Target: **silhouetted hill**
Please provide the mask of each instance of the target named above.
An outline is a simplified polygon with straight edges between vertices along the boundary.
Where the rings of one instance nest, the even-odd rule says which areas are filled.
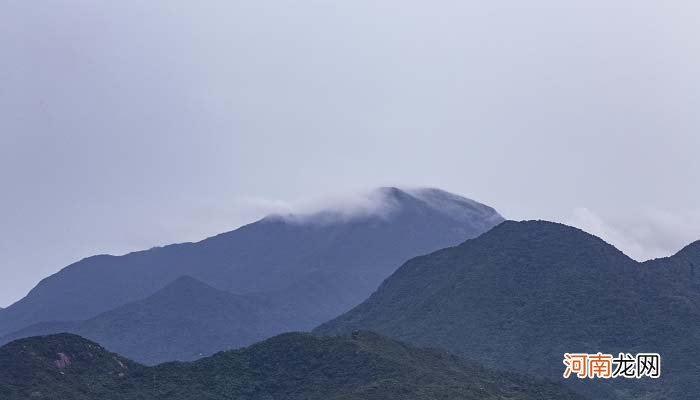
[[[288,313],[298,317],[299,325],[294,329],[308,329],[350,308],[365,299],[396,267],[409,258],[477,236],[502,221],[502,217],[491,208],[470,200],[435,189],[405,191],[394,188],[382,188],[372,194],[372,208],[349,213],[333,209],[309,215],[270,216],[259,221],[196,243],[186,243],[161,247],[120,256],[99,255],[82,260],[41,281],[26,297],[0,312],[0,335],[11,333],[33,324],[50,321],[76,321],[88,319],[131,302],[146,298],[181,276],[188,275],[217,289],[244,295],[256,293],[273,293],[276,298],[285,299]]]
[[[223,349],[239,348],[252,344],[262,337],[270,337],[297,323],[292,316],[285,314],[283,306],[268,299],[254,296],[241,296],[215,289],[190,277],[182,277],[145,299],[130,303],[81,322],[45,322],[30,326],[0,339],[0,345],[24,337],[42,335],[57,332],[71,332],[97,342],[110,350],[143,363],[152,364],[175,360],[192,360],[212,354]]]
[[[245,349],[225,352],[191,363],[168,363],[153,367],[145,367],[108,352],[95,343],[70,334],[63,334],[18,340],[0,348],[0,397],[6,400],[45,399],[102,400],[151,399],[212,399],[268,400],[273,399],[325,400],[456,399],[566,400],[580,398],[560,386],[512,374],[487,369],[468,363],[448,353],[422,349],[384,338],[375,334],[358,332],[348,337],[323,338],[297,333],[283,334]]]
[[[21,399],[96,399],[113,392],[128,391],[131,384],[126,380],[128,376],[142,374],[145,368],[117,355],[107,352],[97,344],[72,334],[60,334],[43,337],[34,337],[10,343],[0,348],[0,398],[8,400]]]
[[[412,259],[400,268],[367,300],[349,312],[317,328],[319,334],[342,334],[360,329],[373,331],[405,341],[448,349],[489,365],[561,380],[563,353],[660,352],[663,358],[662,378],[658,380],[616,380],[569,383],[596,398],[630,398],[646,394],[645,399],[667,398],[692,399],[700,392],[697,361],[700,352],[700,293],[694,265],[698,259],[698,244],[693,244],[670,258],[638,263],[603,241],[580,230],[559,224],[538,221],[518,222],[507,221],[480,237],[457,246]]]

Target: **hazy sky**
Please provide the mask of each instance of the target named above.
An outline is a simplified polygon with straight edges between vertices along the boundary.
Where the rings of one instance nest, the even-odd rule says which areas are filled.
[[[172,242],[195,240],[240,226],[281,205],[383,185],[436,186],[482,201],[512,219],[542,218],[574,224],[602,236],[637,259],[668,255],[700,237],[700,3],[693,1],[364,1],[48,1],[1,0],[0,13],[0,307],[23,297],[40,279],[81,258],[96,253],[117,254]]]

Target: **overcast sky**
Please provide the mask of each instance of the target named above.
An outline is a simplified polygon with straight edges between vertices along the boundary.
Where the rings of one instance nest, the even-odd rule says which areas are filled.
[[[42,278],[83,257],[98,253],[118,254],[168,243],[195,240],[248,223],[275,207],[383,185],[436,186],[489,204],[511,219],[547,219],[573,224],[600,235],[637,259],[669,255],[700,236],[700,3],[693,1],[375,1],[51,1],[2,0],[0,10],[0,307],[18,300]]]

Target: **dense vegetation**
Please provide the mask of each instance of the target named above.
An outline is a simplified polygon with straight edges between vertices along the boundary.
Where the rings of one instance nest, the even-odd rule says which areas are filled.
[[[448,353],[417,348],[369,333],[358,332],[346,337],[325,338],[299,333],[284,334],[245,349],[225,352],[191,363],[169,363],[151,367],[142,366],[108,352],[94,343],[73,334],[62,334],[17,340],[0,348],[0,396],[3,400],[54,399],[88,400],[167,399],[179,400],[210,399],[270,400],[275,399],[324,400],[447,399],[560,400],[580,398],[560,386],[472,365]]]
[[[410,260],[388,279],[367,301],[344,315],[316,329],[319,334],[344,334],[358,329],[371,330],[400,340],[448,349],[485,364],[560,380],[563,369],[562,359],[565,352],[612,353],[660,352],[662,356],[662,378],[657,379],[567,382],[594,398],[696,399],[700,389],[697,361],[700,357],[700,273],[694,270],[700,263],[700,242],[691,245],[671,258],[638,263],[598,238],[577,229],[558,224],[534,221],[530,222],[505,222],[479,238],[467,241],[461,245]]]

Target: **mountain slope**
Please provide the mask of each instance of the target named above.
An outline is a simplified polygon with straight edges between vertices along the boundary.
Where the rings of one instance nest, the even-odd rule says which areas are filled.
[[[241,296],[215,289],[190,277],[181,277],[148,298],[127,304],[82,322],[55,322],[35,324],[0,339],[0,345],[19,338],[59,332],[71,332],[97,342],[110,350],[142,363],[151,364],[174,360],[191,360],[212,354],[223,349],[237,348],[249,345],[263,338],[292,329],[301,323],[284,313],[284,308],[273,300],[254,296]]]
[[[491,208],[470,200],[435,189],[405,191],[394,188],[383,188],[371,193],[373,209],[348,215],[341,210],[326,210],[310,215],[271,216],[227,233],[221,234],[196,243],[177,244],[119,256],[100,255],[84,259],[41,281],[26,297],[0,312],[0,336],[36,323],[50,321],[75,321],[87,319],[130,302],[146,298],[180,276],[188,275],[218,289],[240,294],[274,292],[288,300],[291,312],[303,316],[312,316],[316,324],[350,308],[366,298],[396,267],[409,258],[477,236],[502,221],[502,217]],[[321,299],[310,303],[307,296]]]
[[[258,400],[278,399],[299,400],[448,399],[572,400],[580,398],[559,386],[508,373],[504,373],[478,367],[446,353],[416,348],[369,333],[355,333],[351,337],[321,338],[307,334],[291,333],[278,336],[245,349],[220,353],[193,363],[170,363],[152,367],[141,366],[106,351],[96,344],[78,336],[66,334],[22,339],[0,348],[0,396],[4,399],[99,399],[106,400],[139,399],[225,399]]]
[[[144,368],[120,356],[107,352],[98,345],[74,335],[63,334],[44,337],[25,339],[0,347],[0,399],[75,399],[102,398],[109,393],[129,390],[130,383],[124,379],[131,374],[143,374]]]
[[[448,349],[487,364],[561,380],[564,352],[660,352],[664,360],[664,378],[657,382],[612,380],[605,382],[569,382],[597,398],[624,398],[642,393],[660,398],[673,392],[673,398],[692,398],[700,389],[695,360],[700,353],[700,292],[690,264],[700,252],[693,246],[673,257],[646,263],[637,263],[598,238],[565,225],[537,221],[521,222],[507,221],[482,236],[457,246],[412,259],[400,268],[366,301],[349,312],[317,328],[316,334],[342,334],[359,329],[371,330],[404,341]]]

